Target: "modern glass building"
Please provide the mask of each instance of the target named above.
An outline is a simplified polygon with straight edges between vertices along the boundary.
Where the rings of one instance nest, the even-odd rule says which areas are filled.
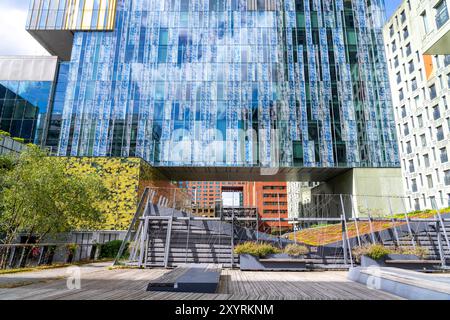
[[[254,167],[323,167],[328,168],[399,167],[399,160],[382,31],[384,20],[384,0],[95,0],[33,0],[27,29],[51,52],[66,60],[66,77],[60,77],[58,115],[50,141],[54,141],[61,123],[58,152],[61,156],[138,156],[155,165],[167,166]],[[72,45],[68,48],[61,36],[71,40]]]
[[[57,59],[52,57],[0,57],[0,130],[10,133],[12,137],[24,138],[25,143],[34,143],[40,145],[45,143],[47,118],[51,114],[52,98],[52,94],[54,83],[54,76],[57,63]]]

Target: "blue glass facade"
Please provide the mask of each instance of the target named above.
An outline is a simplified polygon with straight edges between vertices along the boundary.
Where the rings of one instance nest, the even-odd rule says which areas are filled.
[[[55,89],[53,97],[52,110],[49,116],[48,123],[48,127],[46,135],[45,146],[49,148],[53,152],[57,152],[58,147],[61,128],[63,110],[67,87],[68,81],[68,74],[70,65],[66,62],[59,62],[58,70]]]
[[[51,91],[53,83],[50,81],[0,81],[0,129],[10,133],[12,137],[23,138],[26,143],[34,143],[40,145],[44,136],[46,119],[49,109]]]
[[[59,155],[86,156],[140,156],[152,164],[168,166],[251,166],[310,167],[398,167],[399,163],[394,121],[382,32],[384,17],[384,0],[118,0],[114,32],[75,32],[71,60],[68,67],[67,89],[65,93],[59,149]]]

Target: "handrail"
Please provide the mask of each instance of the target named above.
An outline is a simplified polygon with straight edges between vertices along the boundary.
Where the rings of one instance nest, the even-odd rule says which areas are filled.
[[[132,229],[138,219],[139,216],[144,206],[145,200],[148,196],[150,188],[146,187],[144,190],[139,202],[138,205],[136,212],[131,222],[130,227],[129,227],[126,235],[122,242],[117,255],[114,261],[113,265],[117,264],[125,249],[126,243],[129,239],[130,238]]]

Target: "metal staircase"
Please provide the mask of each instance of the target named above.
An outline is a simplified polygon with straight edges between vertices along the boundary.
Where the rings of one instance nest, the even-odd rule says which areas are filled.
[[[447,265],[450,261],[450,247],[448,242],[447,242],[445,234],[450,235],[450,222],[446,222],[443,224],[439,224],[439,233],[435,223],[428,223],[428,228],[411,233],[413,235],[400,236],[398,240],[394,239],[383,240],[383,245],[394,247],[394,246],[409,247],[419,246],[425,248],[429,253],[428,260],[440,260],[445,259]]]
[[[192,222],[190,219],[182,220],[174,220],[170,219],[150,219],[148,233],[147,252],[144,267],[176,267],[180,265],[188,263],[205,264],[221,264],[225,267],[231,267],[232,240],[229,234],[217,232],[206,227],[192,226]],[[238,257],[233,255],[233,263],[235,266],[238,262]]]

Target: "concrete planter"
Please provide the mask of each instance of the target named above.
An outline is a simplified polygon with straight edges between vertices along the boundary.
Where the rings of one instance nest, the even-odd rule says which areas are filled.
[[[260,258],[253,256],[249,254],[241,254],[240,257],[240,270],[245,271],[306,271],[306,262],[300,257],[291,257],[285,254],[277,254],[269,255],[264,258]]]
[[[390,267],[403,269],[414,270],[431,270],[435,269],[440,266],[439,262],[420,259],[418,256],[410,254],[387,254],[384,258],[377,260],[372,259],[366,256],[361,256],[361,267]]]
[[[385,258],[384,260],[421,260],[417,255],[409,254],[388,254]]]

